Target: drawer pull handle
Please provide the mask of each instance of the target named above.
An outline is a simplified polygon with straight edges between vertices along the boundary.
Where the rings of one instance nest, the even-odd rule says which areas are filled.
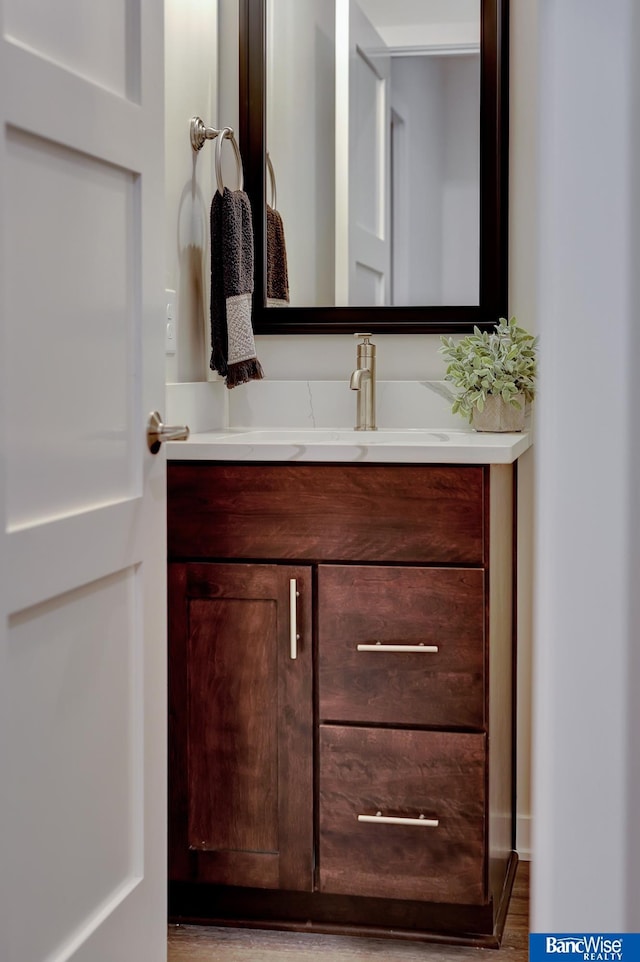
[[[379,641],[374,644],[357,644],[357,651],[376,652],[398,652],[421,653],[437,653],[439,650],[438,646],[421,643],[417,645],[387,644],[383,644]]]
[[[290,657],[293,661],[297,659],[297,643],[300,636],[297,632],[297,599],[299,596],[297,589],[297,583],[296,579],[290,579]]]
[[[417,817],[407,817],[383,816],[380,811],[374,815],[359,814],[357,817],[359,822],[399,825],[413,825],[434,828],[439,826],[439,819],[426,818],[423,814]]]

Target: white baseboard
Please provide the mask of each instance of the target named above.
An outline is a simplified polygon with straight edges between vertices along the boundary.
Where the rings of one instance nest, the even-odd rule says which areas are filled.
[[[516,821],[516,850],[520,859],[524,861],[531,861],[531,822],[532,820],[530,815],[518,815]]]

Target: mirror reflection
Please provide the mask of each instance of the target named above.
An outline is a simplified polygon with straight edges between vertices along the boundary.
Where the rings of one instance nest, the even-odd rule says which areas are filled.
[[[289,305],[297,307],[398,305],[479,305],[480,188],[480,0],[267,0],[266,143],[273,174],[267,181],[267,202],[279,210],[286,246],[275,258],[287,257]]]

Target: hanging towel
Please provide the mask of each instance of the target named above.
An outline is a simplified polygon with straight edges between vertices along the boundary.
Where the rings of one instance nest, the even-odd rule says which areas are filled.
[[[251,210],[248,197],[244,191],[224,188],[223,195],[216,191],[211,206],[211,354],[210,367],[224,376],[228,389],[253,379],[263,379],[264,373],[257,358],[251,318],[254,264]]]
[[[280,213],[267,204],[267,306],[289,306],[289,292],[287,259],[283,222]]]

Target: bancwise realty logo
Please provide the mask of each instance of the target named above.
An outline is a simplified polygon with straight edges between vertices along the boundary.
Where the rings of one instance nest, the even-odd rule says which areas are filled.
[[[554,959],[558,962],[565,959],[583,962],[640,962],[640,934],[530,934],[530,962]]]

